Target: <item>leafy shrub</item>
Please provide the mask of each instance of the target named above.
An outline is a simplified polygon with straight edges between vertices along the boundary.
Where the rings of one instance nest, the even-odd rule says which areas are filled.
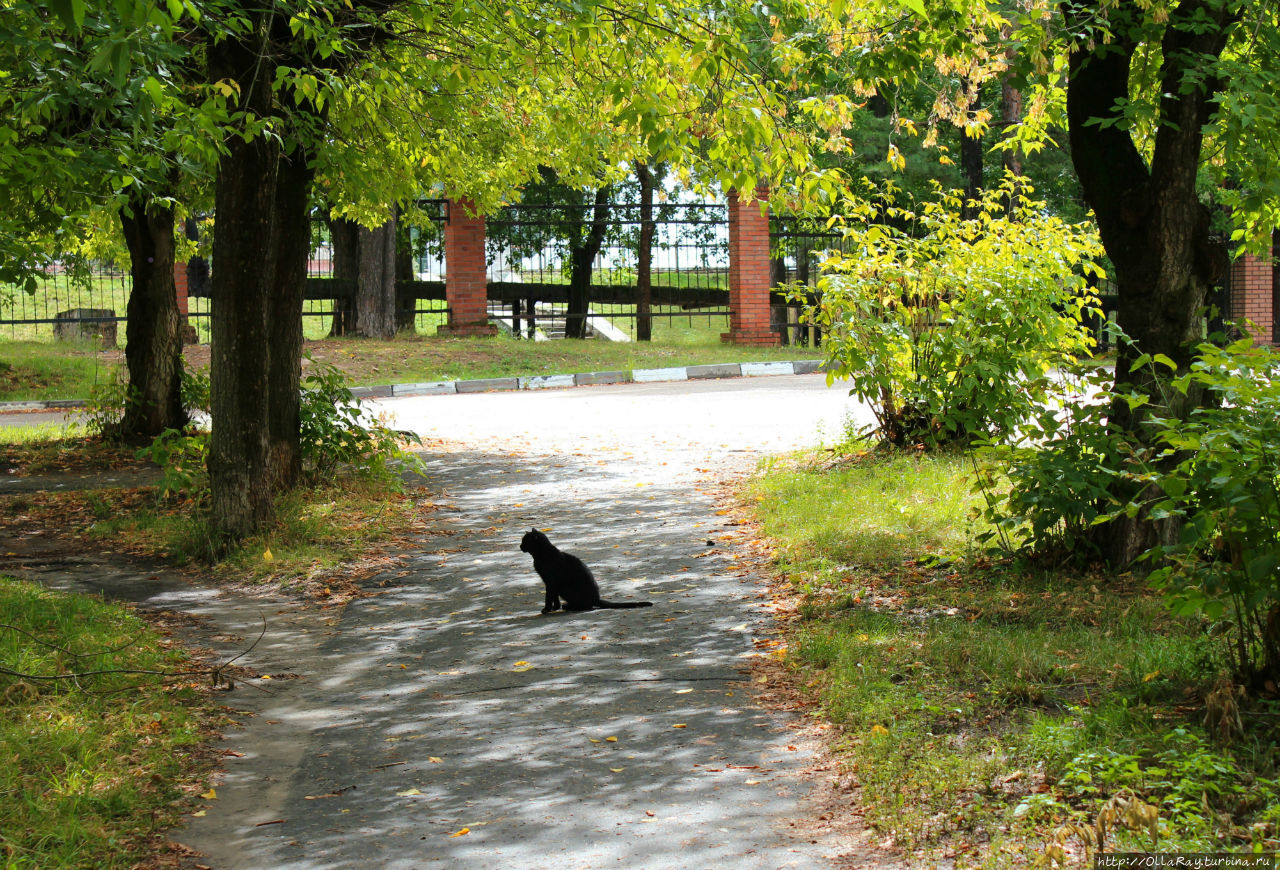
[[[829,378],[848,378],[852,393],[873,407],[880,439],[895,446],[922,444],[930,447],[1010,436],[1045,398],[1050,369],[1090,349],[1093,339],[1083,322],[1095,305],[1087,280],[1103,276],[1097,261],[1103,253],[1094,229],[1083,224],[1073,225],[1043,213],[1043,205],[1016,195],[1010,179],[1000,188],[986,192],[974,219],[961,220],[959,193],[941,193],[917,212],[895,205],[893,187],[854,207],[846,229],[846,252],[827,259],[817,302],[806,307],[805,320],[824,329]],[[1008,196],[1017,202],[1012,216],[1005,213]]]
[[[1135,455],[1136,447],[1107,424],[1113,399],[1109,375],[1104,369],[1081,366],[1062,372],[1048,402],[1036,410],[1019,429],[1020,440],[1014,444],[987,444],[978,449],[977,486],[987,499],[982,515],[991,530],[977,536],[986,544],[996,539],[1004,550],[1083,561],[1098,556],[1088,533],[1092,526],[1114,514],[1119,505],[1114,494],[1121,480],[1128,482],[1147,465]]]
[[[978,479],[987,496],[985,516],[1004,547],[1042,554],[1090,554],[1089,528],[1120,516],[1142,513],[1155,522],[1173,521],[1181,531],[1174,541],[1151,548],[1142,557],[1153,569],[1149,578],[1177,614],[1221,621],[1221,632],[1229,638],[1234,673],[1252,683],[1280,682],[1280,382],[1275,379],[1280,363],[1277,353],[1244,340],[1225,347],[1201,345],[1188,372],[1167,379],[1168,389],[1184,394],[1202,390],[1206,400],[1184,419],[1151,412],[1147,424],[1153,432],[1146,446],[1108,427],[1108,413],[1116,397],[1095,377],[1081,393],[1085,398],[1039,412],[1024,428],[1024,443],[988,452]],[[1168,407],[1167,397],[1129,396],[1124,401]],[[1173,366],[1169,363],[1142,356],[1134,364]],[[1009,484],[1002,493],[997,483],[1002,474]]]
[[[1203,345],[1189,372],[1173,381],[1172,387],[1184,393],[1199,386],[1213,397],[1209,405],[1194,409],[1186,420],[1158,419],[1158,441],[1178,463],[1155,478],[1165,497],[1151,507],[1153,517],[1178,517],[1182,529],[1179,541],[1152,550],[1148,555],[1158,566],[1150,578],[1180,614],[1200,613],[1214,621],[1228,615],[1235,671],[1250,680],[1263,676],[1280,683],[1280,382],[1274,377],[1280,369],[1280,358],[1271,348],[1255,347],[1248,338],[1223,348]]]
[[[208,432],[183,432],[167,428],[147,446],[139,450],[136,455],[150,460],[160,467],[162,474],[158,487],[160,499],[183,495],[199,499],[208,493],[209,485],[207,470],[208,442]]]
[[[393,430],[380,420],[369,418],[360,402],[345,384],[343,374],[333,365],[317,363],[308,357],[312,369],[303,379],[300,415],[301,452],[309,473],[317,479],[325,479],[341,466],[363,474],[382,478],[391,484],[399,481],[397,470],[421,470],[421,459],[401,447],[401,440],[414,436]]]

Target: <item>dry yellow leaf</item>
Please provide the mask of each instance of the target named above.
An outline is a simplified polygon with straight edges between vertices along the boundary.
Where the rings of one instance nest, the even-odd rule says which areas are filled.
[[[680,724],[675,724],[674,723],[673,728],[682,729],[687,727],[688,726],[684,723],[678,723]]]
[[[470,833],[470,828],[465,827],[454,833],[449,835],[450,838],[453,838],[463,836]]]
[[[274,557],[269,547],[263,551],[262,557],[265,562],[274,562]]]
[[[615,736],[610,736],[606,738],[605,737],[606,742],[612,742],[616,743],[619,739]]]
[[[397,792],[395,796],[413,796],[420,795],[423,793],[415,787],[401,792]]]
[[[432,756],[428,758],[429,763],[437,764],[442,763],[442,758]]]
[[[217,799],[216,789],[211,787],[207,792],[200,794],[201,798],[210,800]]]

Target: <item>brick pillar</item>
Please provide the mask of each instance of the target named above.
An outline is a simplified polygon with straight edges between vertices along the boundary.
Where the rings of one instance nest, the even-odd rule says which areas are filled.
[[[1275,317],[1273,310],[1273,262],[1269,259],[1261,258],[1251,254],[1244,254],[1232,263],[1229,280],[1230,288],[1228,318],[1232,320],[1248,320],[1251,325],[1248,331],[1257,343],[1274,343],[1273,329]]]
[[[740,344],[773,345],[780,343],[780,335],[770,329],[770,305],[771,271],[769,221],[766,203],[768,195],[767,187],[756,189],[756,201],[743,203],[735,191],[730,193],[728,202],[729,258],[730,332],[721,334],[722,341]]]
[[[183,345],[197,344],[199,340],[195,328],[189,322],[189,291],[188,262],[175,260],[173,267],[173,274],[177,307],[180,315],[179,328]]]
[[[487,267],[485,253],[485,218],[477,212],[473,202],[466,199],[449,199],[447,207],[447,218],[445,226],[445,278],[447,302],[449,310],[448,324],[438,328],[437,335],[493,335],[497,330],[488,322],[487,305]]]
[[[188,283],[187,264],[185,261],[174,261],[173,268],[173,273],[176,295],[177,307],[185,325],[189,312]]]

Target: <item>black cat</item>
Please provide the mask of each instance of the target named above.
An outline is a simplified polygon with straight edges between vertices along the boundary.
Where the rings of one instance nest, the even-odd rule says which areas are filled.
[[[547,614],[560,609],[562,599],[564,611],[588,611],[596,608],[615,609],[646,607],[652,606],[652,601],[613,603],[602,599],[597,582],[589,568],[581,559],[556,548],[542,532],[534,529],[523,536],[519,549],[532,555],[535,569],[546,586],[545,605],[541,612]]]

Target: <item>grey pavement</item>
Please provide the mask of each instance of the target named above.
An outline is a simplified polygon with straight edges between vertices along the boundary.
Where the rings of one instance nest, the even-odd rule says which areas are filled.
[[[212,620],[205,639],[228,654],[246,648],[266,623],[267,635],[243,662],[274,678],[238,688],[227,702],[247,714],[225,736],[226,773],[215,798],[173,838],[204,853],[199,863],[215,868],[574,868],[826,868],[835,845],[790,836],[788,822],[803,815],[805,751],[787,727],[795,723],[757,707],[740,681],[756,640],[772,631],[760,577],[738,565],[738,531],[713,500],[716,483],[752,467],[760,455],[836,437],[853,408],[843,389],[816,375],[383,400],[379,407],[400,426],[456,445],[429,453],[426,486],[438,503],[434,528],[402,569],[384,576],[382,594],[354,601],[342,612],[301,610],[274,600],[245,601],[155,581],[149,606],[194,609]],[[541,586],[518,542],[531,525],[593,566],[607,598],[654,601],[652,609],[541,616]]]

